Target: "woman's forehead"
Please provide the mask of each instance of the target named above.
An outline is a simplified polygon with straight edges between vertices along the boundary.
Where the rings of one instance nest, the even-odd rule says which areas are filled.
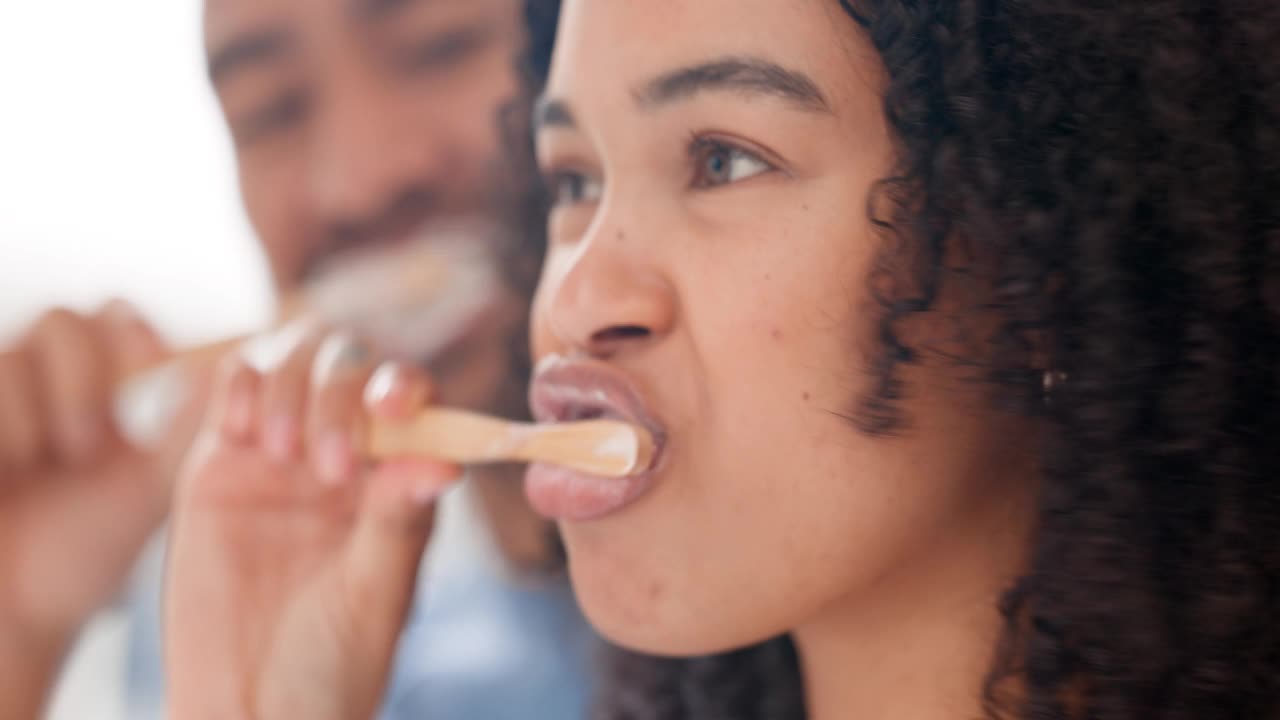
[[[865,86],[881,87],[882,70],[877,56],[835,0],[702,0],[604,1],[568,0],[563,7],[556,52],[544,94],[574,108],[583,104],[632,107],[657,94],[654,89],[719,71],[740,81],[735,84],[745,90],[766,90],[785,99],[814,101],[832,111],[850,95],[865,96]],[[853,84],[864,86],[850,93]]]
[[[841,84],[849,75],[849,41],[853,25],[834,0],[647,0],[643,2],[568,0],[564,5],[553,65],[547,86],[548,94],[573,100],[579,95],[634,94],[653,84],[654,80],[679,68],[703,66],[727,58],[753,58],[807,77],[818,87]]]

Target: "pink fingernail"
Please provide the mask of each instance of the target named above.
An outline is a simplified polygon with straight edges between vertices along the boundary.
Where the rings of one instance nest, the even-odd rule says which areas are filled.
[[[384,364],[376,370],[366,386],[364,396],[365,403],[372,406],[382,404],[393,394],[400,382],[400,374],[396,365]]]
[[[447,491],[451,484],[415,488],[412,493],[411,498],[414,504],[421,507],[429,506],[439,500],[442,495]]]
[[[278,462],[286,462],[292,459],[297,442],[297,432],[296,425],[291,417],[282,415],[269,419],[263,431],[263,444],[269,455]]]
[[[351,444],[348,438],[344,433],[337,431],[331,431],[322,435],[315,448],[314,455],[314,461],[319,478],[327,484],[339,484],[349,476],[353,463],[353,454]]]

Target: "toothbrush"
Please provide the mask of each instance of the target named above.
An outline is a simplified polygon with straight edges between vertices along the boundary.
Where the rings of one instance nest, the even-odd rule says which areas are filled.
[[[447,408],[428,408],[409,421],[401,423],[374,422],[368,429],[364,448],[367,456],[377,459],[419,455],[465,464],[479,464],[497,462],[535,462],[559,465],[602,477],[623,478],[648,469],[652,461],[655,447],[653,438],[645,429],[622,421],[601,419],[552,424],[517,423],[466,411]]]
[[[281,305],[285,319],[314,314],[335,324],[399,329],[398,335],[411,337],[421,345],[412,349],[413,356],[430,357],[457,327],[502,286],[492,257],[477,249],[474,227],[470,233],[456,232],[442,241],[440,233],[386,253],[376,253],[347,262],[327,273],[323,271],[302,291],[285,298]],[[428,408],[406,423],[389,424],[378,420],[367,429],[365,455],[374,459],[419,455],[465,464],[504,462],[542,462],[556,464],[604,477],[624,477],[649,467],[655,443],[647,430],[621,421],[597,420],[549,425],[522,424],[455,409]],[[116,379],[116,417],[126,437],[143,446],[159,439],[185,397],[184,364],[209,362],[230,352],[244,352],[252,362],[269,362],[265,356],[278,352],[274,342],[237,337],[183,350],[156,366]]]

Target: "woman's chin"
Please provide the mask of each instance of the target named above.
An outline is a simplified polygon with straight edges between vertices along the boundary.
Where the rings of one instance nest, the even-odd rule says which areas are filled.
[[[763,642],[786,632],[744,634],[739,631],[729,634],[711,633],[707,627],[697,624],[674,624],[666,626],[645,626],[610,617],[602,617],[587,610],[587,619],[600,635],[614,645],[632,652],[659,657],[681,658],[686,657],[701,657],[734,651]]]
[[[757,633],[751,631],[757,624],[751,613],[733,612],[718,615],[695,610],[717,601],[706,596],[707,586],[689,588],[698,590],[696,598],[680,591],[674,580],[622,573],[611,567],[600,571],[587,559],[575,556],[571,548],[569,554],[569,573],[579,604],[587,620],[599,634],[613,644],[634,652],[665,657],[693,657],[725,652],[758,643],[787,630],[760,626]],[[739,600],[723,602],[724,606],[747,610]]]

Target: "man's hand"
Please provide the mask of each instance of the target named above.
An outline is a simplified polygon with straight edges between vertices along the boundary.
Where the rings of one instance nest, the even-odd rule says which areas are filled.
[[[116,379],[165,357],[156,336],[129,306],[117,301],[91,317],[60,310],[47,313],[16,344],[0,352],[0,679],[0,717],[37,717],[64,654],[84,622],[118,592],[143,544],[165,515],[171,482],[194,422],[178,422],[159,451],[149,454],[127,444],[110,419]]]

